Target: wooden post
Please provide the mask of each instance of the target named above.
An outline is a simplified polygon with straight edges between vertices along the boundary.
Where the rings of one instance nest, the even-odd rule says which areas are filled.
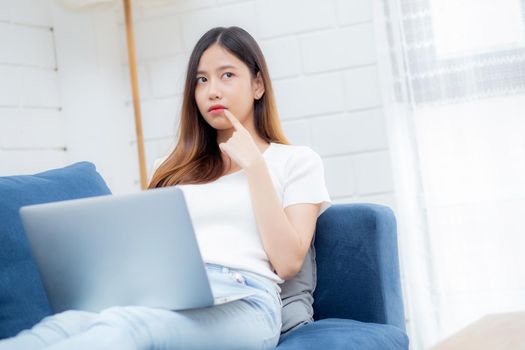
[[[143,139],[139,91],[136,59],[134,38],[132,20],[132,15],[131,0],[124,0],[125,20],[126,28],[129,63],[132,91],[132,95],[137,141],[137,145],[139,165],[141,190],[145,190],[147,186],[147,177],[145,161],[144,143]]]

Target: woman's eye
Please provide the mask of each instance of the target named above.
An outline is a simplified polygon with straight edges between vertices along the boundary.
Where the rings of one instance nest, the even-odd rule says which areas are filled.
[[[206,78],[202,76],[196,78],[197,84],[201,82],[205,82],[207,80],[205,80]],[[227,77],[229,78],[233,76],[234,74],[230,72],[226,72],[222,75],[228,75]],[[205,79],[203,80],[200,79]]]

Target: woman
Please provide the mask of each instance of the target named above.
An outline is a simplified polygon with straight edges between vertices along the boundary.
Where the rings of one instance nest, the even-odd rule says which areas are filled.
[[[167,157],[157,160],[149,187],[178,186],[183,190],[213,291],[221,293],[251,291],[256,294],[240,300],[207,308],[177,311],[135,306],[113,307],[98,313],[68,311],[48,317],[32,328],[0,343],[1,349],[273,349],[278,343],[281,327],[281,313],[280,284],[298,273],[311,243],[317,218],[331,203],[325,186],[323,165],[320,157],[310,147],[289,145],[281,130],[268,71],[262,52],[250,34],[238,27],[210,29],[197,43],[189,59],[176,146]]]

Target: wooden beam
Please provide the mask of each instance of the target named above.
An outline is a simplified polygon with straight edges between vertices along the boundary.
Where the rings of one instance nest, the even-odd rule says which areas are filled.
[[[123,0],[124,2],[125,18],[129,64],[132,89],[132,97],[135,121],[135,125],[137,140],[138,161],[139,167],[141,189],[145,190],[147,186],[147,177],[145,160],[144,143],[143,137],[139,90],[136,58],[134,37],[133,30],[132,9],[131,0]]]

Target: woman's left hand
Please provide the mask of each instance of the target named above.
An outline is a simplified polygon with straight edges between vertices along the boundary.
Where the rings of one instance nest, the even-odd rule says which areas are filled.
[[[263,159],[262,155],[249,132],[229,110],[225,109],[224,108],[223,113],[225,116],[231,123],[235,129],[230,139],[219,144],[219,148],[224,152],[243,169],[247,169],[260,163]]]

